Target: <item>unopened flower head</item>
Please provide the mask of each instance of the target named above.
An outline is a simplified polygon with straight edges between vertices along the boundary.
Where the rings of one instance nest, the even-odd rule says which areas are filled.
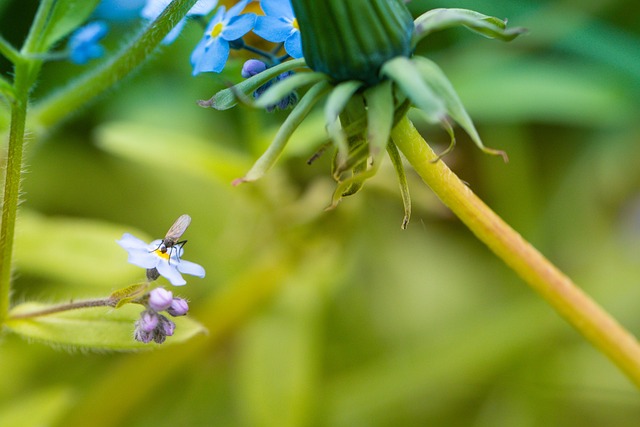
[[[179,298],[173,298],[169,308],[165,310],[171,315],[175,317],[182,316],[186,315],[189,309],[188,303],[185,299]]]
[[[155,240],[148,244],[126,232],[117,243],[125,249],[129,253],[128,261],[133,264],[148,270],[156,270],[158,274],[166,278],[173,286],[179,286],[187,284],[181,274],[187,274],[202,278],[205,277],[205,271],[203,267],[195,263],[187,261],[182,259],[183,248],[176,246],[163,253],[159,248],[162,241],[162,239]]]
[[[173,295],[171,291],[165,289],[160,287],[152,290],[149,294],[149,299],[148,301],[149,307],[156,311],[162,311],[167,309],[171,306],[173,299]]]

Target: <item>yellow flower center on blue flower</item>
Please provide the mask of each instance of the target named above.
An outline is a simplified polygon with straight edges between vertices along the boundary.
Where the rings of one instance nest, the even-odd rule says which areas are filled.
[[[211,37],[214,38],[218,37],[222,31],[224,27],[222,23],[220,22],[221,23],[217,23],[213,28],[210,33]]]
[[[160,257],[166,259],[164,260],[169,260],[170,256],[170,252],[168,249],[167,251],[163,253],[160,249],[156,249],[154,252],[156,255]]]

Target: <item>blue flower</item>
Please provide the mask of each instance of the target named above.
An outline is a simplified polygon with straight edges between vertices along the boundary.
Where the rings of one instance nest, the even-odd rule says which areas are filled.
[[[96,18],[112,21],[117,21],[122,22],[135,19],[139,16],[140,12],[145,5],[146,0],[102,0],[93,12],[93,16]]]
[[[107,25],[101,21],[96,21],[78,29],[70,36],[68,44],[69,55],[69,59],[76,64],[82,65],[87,63],[89,60],[101,57],[104,53],[104,48],[99,43],[105,36],[108,30]]]
[[[159,249],[162,240],[158,239],[148,244],[126,232],[117,243],[127,251],[129,255],[128,261],[133,264],[148,270],[147,277],[157,278],[158,273],[169,280],[172,285],[179,286],[187,284],[180,273],[187,274],[202,278],[206,275],[203,267],[197,264],[181,259],[183,250],[182,247],[175,246],[170,250],[164,253]],[[154,274],[149,274],[150,269]]]
[[[239,15],[248,4],[249,0],[243,0],[238,3],[227,11],[224,6],[220,7],[208,25],[206,29],[203,37],[192,53],[191,58],[191,62],[194,76],[203,72],[214,72],[218,73],[222,71],[229,56],[230,46],[229,42],[239,39],[247,33],[253,28],[256,18],[255,14],[251,13]]]
[[[277,43],[284,42],[285,51],[293,58],[300,58],[303,56],[300,31],[299,30],[297,21],[294,15],[290,0],[261,0],[260,5],[266,16],[257,16],[254,32],[261,37],[271,42]]]
[[[155,20],[164,10],[172,0],[148,0],[147,3],[140,13],[142,17],[149,20]],[[199,0],[189,11],[186,16],[203,16],[209,14],[216,6],[219,0]],[[187,18],[182,18],[176,25],[167,35],[162,42],[164,44],[170,44],[176,39],[184,27]]]

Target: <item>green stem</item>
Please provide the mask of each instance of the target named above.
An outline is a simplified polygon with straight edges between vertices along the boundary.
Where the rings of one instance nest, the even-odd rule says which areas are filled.
[[[187,13],[197,0],[174,0],[158,18],[144,29],[131,43],[127,44],[107,62],[72,82],[66,87],[36,105],[30,112],[30,123],[40,128],[47,129],[55,125],[87,103],[118,82],[152,55],[153,51],[170,31]]]
[[[72,310],[95,307],[103,307],[107,306],[115,308],[119,300],[108,296],[108,298],[78,301],[49,307],[45,309],[35,311],[16,314],[9,316],[8,320],[26,319],[48,315]]]
[[[7,41],[0,35],[0,53],[11,62],[15,64],[20,61],[20,53]]]
[[[16,73],[15,97],[11,106],[11,119],[7,157],[7,162],[5,168],[3,201],[2,208],[2,221],[0,225],[0,325],[5,321],[8,312],[11,284],[11,275],[13,244],[15,228],[15,223],[19,198],[26,116],[28,88],[23,82],[28,72],[28,64],[22,63],[16,66]]]
[[[560,314],[587,339],[615,363],[636,385],[640,387],[640,346],[635,338],[541,254],[489,208],[441,161],[436,161],[437,157],[408,119],[404,118],[393,130],[392,139],[423,180],[436,194],[467,226],[470,230],[550,304]]]

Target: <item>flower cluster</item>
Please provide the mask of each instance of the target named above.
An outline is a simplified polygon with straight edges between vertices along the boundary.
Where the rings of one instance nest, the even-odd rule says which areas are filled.
[[[153,341],[159,344],[163,343],[168,336],[172,336],[175,330],[175,323],[159,312],[165,311],[170,315],[174,317],[186,315],[189,307],[187,301],[181,298],[174,297],[171,291],[158,287],[149,292],[146,302],[146,310],[143,311],[139,319],[135,324],[134,336],[135,340],[145,343]]]
[[[117,243],[128,252],[128,261],[135,265],[146,269],[146,277],[149,282],[154,281],[161,276],[165,277],[173,286],[181,286],[187,284],[181,274],[187,274],[202,278],[206,275],[203,266],[182,259],[184,242],[174,242],[170,237],[180,237],[192,219],[187,215],[183,215],[173,225],[164,239],[157,239],[148,244],[126,232]],[[181,298],[174,297],[172,292],[159,286],[136,300],[146,307],[139,319],[135,324],[134,338],[138,341],[145,343],[153,341],[157,343],[163,343],[167,336],[173,335],[176,324],[160,313],[164,311],[173,317],[186,315],[189,307],[187,301]]]

